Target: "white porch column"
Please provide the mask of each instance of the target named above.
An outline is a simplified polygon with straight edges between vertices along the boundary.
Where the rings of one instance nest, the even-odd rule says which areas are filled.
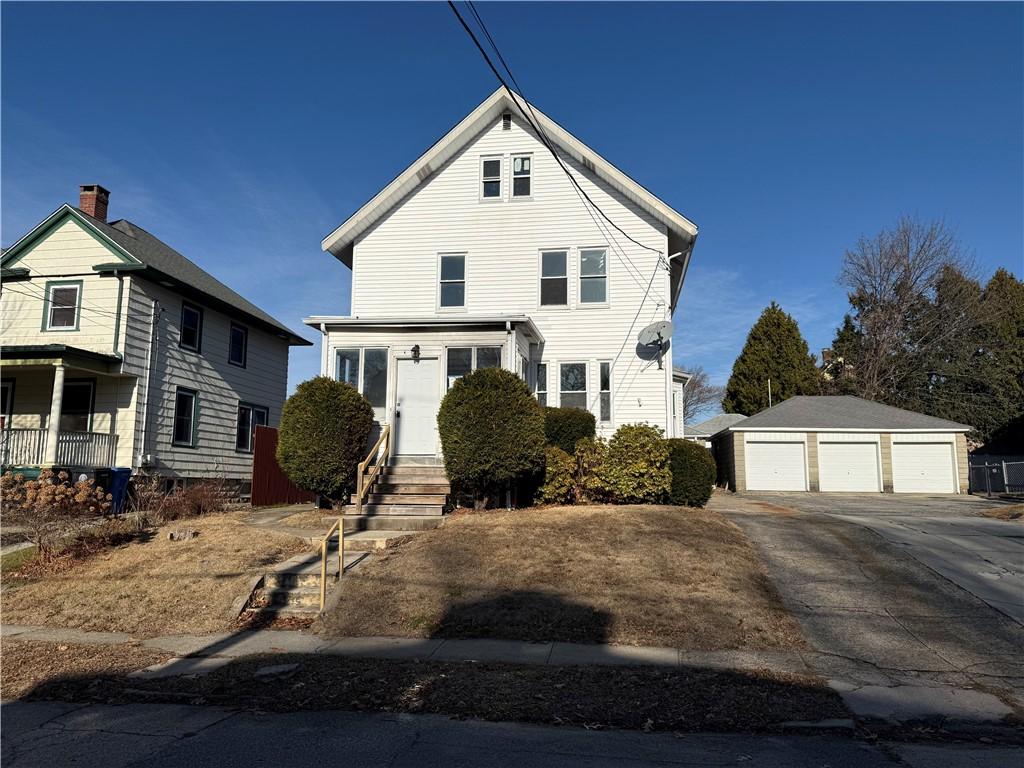
[[[59,435],[59,430],[65,372],[65,366],[57,365],[54,369],[50,414],[47,424],[47,434],[43,459],[43,464],[50,467],[55,466],[57,459],[57,450]]]

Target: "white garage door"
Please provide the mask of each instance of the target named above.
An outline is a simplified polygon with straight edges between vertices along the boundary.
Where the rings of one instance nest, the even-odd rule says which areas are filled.
[[[956,492],[953,463],[953,445],[949,443],[894,443],[892,452],[893,474],[893,490],[897,493],[947,493]]]
[[[806,491],[804,446],[803,442],[747,442],[745,448],[747,490],[791,490]]]
[[[823,442],[818,445],[820,491],[837,492],[881,492],[879,472],[878,447],[876,443],[866,442]]]

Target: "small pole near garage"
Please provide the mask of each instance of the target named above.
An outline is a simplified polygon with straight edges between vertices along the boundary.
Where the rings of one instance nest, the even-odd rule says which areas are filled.
[[[989,465],[986,462],[985,467],[986,486],[987,492],[987,498],[992,499],[991,482],[991,473]]]
[[[1010,485],[1007,471],[1006,462],[1004,459],[1001,463],[1003,475],[1004,483],[1004,492],[1008,492],[1009,486]]]
[[[769,401],[769,408],[772,407],[772,402],[771,381],[769,377],[767,380],[768,399]]]

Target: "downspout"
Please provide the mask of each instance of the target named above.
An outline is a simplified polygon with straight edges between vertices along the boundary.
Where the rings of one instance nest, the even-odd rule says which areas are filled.
[[[152,382],[152,374],[154,351],[158,352],[159,339],[158,328],[160,309],[159,301],[154,298],[152,306],[150,342],[147,352],[144,377],[145,383],[145,395],[142,402],[142,413],[140,421],[140,436],[137,442],[140,447],[136,462],[141,467],[143,456],[147,454],[148,436],[148,419]]]
[[[123,303],[123,298],[124,278],[122,273],[115,271],[114,274],[118,281],[118,288],[113,339],[113,354],[118,355],[118,351],[120,339],[121,316]]]

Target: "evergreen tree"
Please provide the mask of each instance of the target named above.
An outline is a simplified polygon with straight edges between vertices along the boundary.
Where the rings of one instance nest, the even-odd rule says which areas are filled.
[[[796,321],[773,301],[764,311],[751,330],[741,353],[734,364],[722,404],[724,412],[751,415],[768,407],[768,380],[771,379],[772,405],[795,395],[811,395],[819,393],[819,376],[814,356],[810,354]]]

